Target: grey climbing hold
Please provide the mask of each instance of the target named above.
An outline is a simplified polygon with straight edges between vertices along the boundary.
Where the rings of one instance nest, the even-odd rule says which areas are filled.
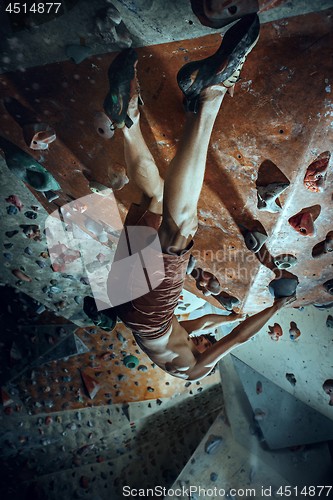
[[[326,281],[323,285],[324,289],[330,294],[333,295],[333,279]]]
[[[12,254],[8,252],[4,252],[3,255],[3,256],[6,260],[11,261],[13,260],[13,258]]]
[[[138,370],[143,372],[147,372],[148,370],[147,366],[143,365],[139,365],[141,366],[138,366]]]
[[[299,282],[297,277],[292,278],[281,278],[273,280],[269,285],[269,290],[271,294],[274,298],[278,298],[287,297],[294,295]]]
[[[70,58],[77,64],[79,64],[91,54],[92,50],[90,47],[82,46],[84,45],[74,44],[70,44],[72,45],[67,45],[65,51],[66,51],[66,55]]]
[[[253,231],[246,231],[246,232],[244,236],[245,243],[248,249],[254,253],[257,253],[262,247],[266,241],[268,236],[265,234],[261,232],[255,230]]]
[[[211,435],[208,439],[205,444],[205,452],[208,454],[212,454],[216,452],[216,451],[223,441],[223,440],[222,436]]]
[[[274,258],[274,263],[277,268],[282,270],[284,269],[288,269],[294,266],[297,262],[297,258],[294,256],[290,254],[281,254]]]
[[[46,265],[47,265],[45,261],[37,260],[36,259],[36,264],[42,269],[46,267]]]
[[[13,243],[4,243],[4,247],[5,249],[9,249],[13,247]]]
[[[31,248],[30,247],[26,247],[24,250],[24,254],[25,253],[30,256],[33,255],[33,252]]]
[[[270,184],[266,186],[257,186],[257,191],[258,201],[257,208],[260,210],[267,211],[272,213],[276,213],[281,211],[281,207],[277,203],[277,198],[287,189],[290,184],[289,182],[276,182]]]
[[[326,322],[326,326],[329,328],[333,328],[333,316],[331,315],[330,314],[327,318]]]
[[[126,367],[130,369],[134,369],[139,363],[139,361],[137,357],[132,355],[128,355],[123,359],[123,363]]]
[[[74,300],[78,305],[81,305],[83,301],[83,298],[80,296],[76,296],[75,295]]]
[[[37,315],[38,313],[38,315],[43,313],[46,309],[46,307],[42,304],[40,304],[36,310],[37,311],[35,311]]]
[[[329,303],[320,304],[316,303],[313,304],[313,306],[320,310],[325,310],[330,308],[333,307],[333,302],[329,302]]]
[[[193,271],[197,262],[197,261],[193,255],[191,254],[189,258],[188,264],[186,272],[187,275],[190,275]]]
[[[217,480],[218,476],[218,474],[214,472],[213,471],[210,475],[210,479],[213,483],[214,482]]]
[[[117,332],[117,337],[119,341],[123,343],[123,342],[127,341],[126,340],[120,332]]]

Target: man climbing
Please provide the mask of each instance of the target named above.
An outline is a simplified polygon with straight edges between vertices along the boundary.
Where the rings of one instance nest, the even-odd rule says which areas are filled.
[[[183,135],[179,142],[177,152],[170,164],[165,182],[161,177],[153,158],[142,136],[139,120],[140,116],[139,107],[140,97],[136,76],[137,55],[131,48],[118,55],[109,68],[110,91],[104,102],[105,111],[115,125],[122,129],[124,137],[124,150],[128,177],[142,192],[141,204],[131,204],[124,226],[148,226],[157,230],[162,250],[165,275],[160,284],[148,293],[115,308],[117,315],[133,333],[137,343],[159,367],[174,376],[190,380],[198,380],[207,375],[218,361],[229,351],[247,340],[260,330],[276,311],[289,302],[290,298],[277,299],[271,307],[247,319],[226,336],[213,344],[205,335],[193,336],[198,331],[210,331],[217,326],[242,319],[241,315],[233,313],[228,316],[210,314],[194,320],[179,322],[174,313],[184,282],[193,238],[197,229],[197,206],[204,178],[207,152],[214,123],[226,93],[232,94],[247,55],[255,45],[259,36],[259,18],[254,14],[245,17],[230,28],[224,36],[220,47],[214,55],[205,59],[189,63],[181,68],[177,76],[178,83],[184,95],[186,118]],[[111,295],[117,293],[110,276],[108,288]],[[122,258],[116,255],[115,260]]]

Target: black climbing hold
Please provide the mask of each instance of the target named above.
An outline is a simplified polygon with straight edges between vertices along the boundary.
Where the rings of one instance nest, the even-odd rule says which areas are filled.
[[[291,385],[295,386],[297,381],[296,380],[296,379],[293,373],[286,373],[286,378]]]
[[[13,237],[14,236],[20,232],[17,230],[12,230],[14,231],[9,231],[5,232],[5,235],[9,238]]]
[[[26,217],[32,220],[35,220],[37,217],[37,213],[32,211],[26,211],[24,214]]]

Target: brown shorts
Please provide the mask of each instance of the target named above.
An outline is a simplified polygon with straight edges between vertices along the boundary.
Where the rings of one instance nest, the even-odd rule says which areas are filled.
[[[184,283],[190,252],[193,242],[179,255],[174,255],[162,253],[165,277],[157,287],[144,295],[124,304],[117,306],[117,315],[129,329],[140,338],[151,339],[159,338],[164,335],[171,325],[175,309],[177,305]],[[143,209],[140,205],[132,204],[125,220],[124,226],[148,226],[158,230],[162,221],[162,216]]]

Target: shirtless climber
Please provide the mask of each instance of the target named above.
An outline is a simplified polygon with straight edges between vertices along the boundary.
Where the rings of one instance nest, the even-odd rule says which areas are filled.
[[[184,95],[186,118],[183,135],[179,142],[177,152],[170,164],[165,181],[161,178],[153,158],[143,138],[139,124],[140,114],[138,104],[140,98],[136,76],[137,55],[133,49],[129,49],[118,55],[109,68],[110,91],[103,106],[113,123],[123,131],[125,156],[128,178],[143,192],[140,204],[131,204],[124,226],[149,226],[157,230],[163,254],[165,277],[157,287],[141,297],[116,307],[116,314],[133,333],[137,343],[158,366],[173,376],[190,380],[197,380],[206,376],[224,355],[256,334],[277,311],[293,298],[276,299],[272,306],[242,322],[229,334],[214,344],[205,335],[193,336],[198,331],[210,331],[220,325],[240,320],[243,316],[233,313],[228,316],[209,314],[197,319],[179,322],[174,313],[184,282],[194,236],[197,229],[197,206],[204,178],[207,152],[211,134],[216,117],[226,93],[232,94],[246,57],[256,43],[259,35],[259,18],[254,14],[245,17],[230,28],[224,36],[220,47],[214,55],[200,61],[191,62],[182,67],[177,76],[178,83]]]

